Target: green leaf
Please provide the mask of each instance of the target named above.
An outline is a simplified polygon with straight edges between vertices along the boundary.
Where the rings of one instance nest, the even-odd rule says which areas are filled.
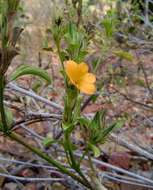
[[[3,125],[1,121],[0,122],[0,129],[4,128],[3,127]]]
[[[37,93],[38,93],[38,92],[42,86],[42,81],[40,80],[35,80],[33,84],[32,85],[32,90]]]
[[[50,43],[48,39],[46,38],[48,37],[45,37],[42,43],[42,49],[46,51],[53,51],[52,46],[51,48]]]
[[[62,129],[63,127],[64,132],[71,132],[73,130],[74,126],[73,124],[62,124]]]
[[[114,51],[113,53],[119,57],[128,61],[132,62],[134,58],[132,54],[128,52],[124,51],[120,50],[122,51]]]
[[[13,115],[11,111],[7,108],[5,106],[5,114],[8,127],[12,127],[11,126],[13,122]],[[1,120],[1,115],[0,117],[0,128],[2,128],[3,124]]]
[[[90,122],[87,118],[81,117],[79,118],[78,119],[78,123],[83,126],[88,127],[89,126],[89,122]]]
[[[100,142],[102,137],[104,136],[102,135],[104,130],[105,130],[105,120],[106,110],[102,110],[104,111],[100,111],[96,113],[94,117],[89,126],[90,136],[90,143],[95,144],[99,143]]]
[[[39,77],[47,81],[48,85],[49,84],[51,83],[51,79],[48,73],[44,70],[40,68],[34,66],[28,65],[23,65],[21,66],[15,70],[16,71],[12,73],[11,78],[10,76],[11,81],[14,80],[15,80],[19,77],[25,75],[30,75],[28,74],[33,75],[34,75]]]
[[[100,135],[104,138],[106,138],[115,127],[117,127],[117,126],[116,122],[115,124],[113,124],[110,126],[106,128],[102,131],[102,135]]]
[[[107,37],[112,37],[113,33],[113,27],[112,20],[108,18],[105,18],[102,23],[105,29],[105,30]]]
[[[13,121],[13,115],[11,111],[7,108],[5,108],[5,112],[8,126],[10,127],[12,125]]]
[[[89,147],[93,152],[94,153],[94,157],[96,157],[96,158],[100,156],[101,154],[100,149],[96,146],[93,144],[89,143]]]
[[[46,137],[43,141],[43,143],[42,141],[43,146],[47,148],[48,147],[55,142],[54,139],[53,139],[50,137]]]
[[[113,79],[115,80],[115,84],[116,84],[121,87],[124,87],[126,85],[126,81],[124,77],[121,76],[117,76]]]
[[[98,128],[96,129],[101,128],[101,126],[104,127],[105,121],[106,110],[101,110],[103,111],[98,111],[95,115],[92,121],[91,122],[90,127],[92,128],[96,128],[94,129]]]
[[[120,119],[116,122],[116,124],[115,128],[118,128],[119,129],[123,127],[125,123],[126,119],[124,118]]]
[[[105,31],[107,37],[110,38],[112,37],[114,32],[115,32],[116,28],[118,22],[116,12],[114,9],[110,9],[112,10],[107,11],[107,13],[105,17],[103,18],[102,25],[104,27]]]
[[[77,57],[77,60],[76,61],[80,63],[82,61],[83,61],[88,52],[86,51],[80,51]]]
[[[136,79],[135,82],[135,84],[141,86],[141,87],[145,87],[145,85],[146,85],[144,80],[142,79]]]

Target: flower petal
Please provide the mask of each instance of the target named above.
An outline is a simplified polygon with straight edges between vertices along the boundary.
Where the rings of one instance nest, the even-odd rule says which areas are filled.
[[[88,94],[93,94],[96,90],[96,88],[94,84],[96,82],[96,78],[94,74],[90,73],[88,73],[88,66],[87,64],[83,62],[79,64],[78,64],[72,60],[70,60],[65,62],[65,69],[66,73],[68,76],[72,84],[76,86],[81,92]]]
[[[86,83],[82,82],[78,87],[80,91],[86,94],[92,95],[91,94],[95,93],[96,89],[95,85],[91,83]]]
[[[67,61],[65,63],[65,69],[66,73],[68,76],[71,82],[74,84],[77,82],[78,78],[80,78],[79,74],[78,76],[79,73],[77,72],[78,68],[77,70],[78,64],[77,63],[71,60]]]
[[[69,76],[73,75],[75,72],[77,67],[77,63],[73,61],[69,60],[71,61],[67,61],[66,60],[65,65],[66,74]]]
[[[77,64],[77,63],[71,60],[67,61],[66,60],[65,67],[66,73],[70,79],[70,80],[74,85],[80,82],[82,78],[83,78],[86,73],[87,75],[88,69],[88,65],[84,63]]]
[[[86,74],[88,72],[88,68],[89,69],[87,64],[83,62],[79,64],[78,63],[78,68],[81,74],[82,75]]]
[[[87,73],[83,76],[82,81],[84,81],[84,83],[95,83],[96,82],[96,78],[94,74],[91,73]]]
[[[94,74],[90,73],[86,73],[82,78],[79,84],[78,83],[78,88],[79,88],[81,92],[83,92],[87,94],[93,94],[96,90],[96,88],[94,84],[96,82],[96,78]]]

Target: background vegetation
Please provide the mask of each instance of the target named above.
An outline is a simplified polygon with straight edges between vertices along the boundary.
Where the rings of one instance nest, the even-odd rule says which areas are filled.
[[[36,189],[78,189],[82,190],[86,188],[93,189],[128,190],[132,189],[149,190],[153,188],[153,179],[152,167],[153,153],[152,149],[153,137],[153,120],[152,116],[153,104],[153,79],[152,74],[153,68],[152,59],[153,25],[152,21],[153,3],[147,0],[143,2],[135,1],[107,0],[85,0],[81,1],[37,0],[21,1],[17,10],[17,14],[12,28],[11,15],[7,21],[3,17],[5,11],[4,7],[0,5],[1,36],[0,34],[1,44],[0,49],[1,103],[4,102],[4,110],[6,122],[1,115],[0,158],[0,188],[12,190],[23,189],[29,190]],[[60,64],[71,59],[77,63],[84,62],[89,65],[89,71],[96,76],[96,92],[92,95],[81,93],[79,97],[74,96],[69,100],[69,89],[73,90],[77,88],[66,83],[69,79]],[[62,163],[67,170],[55,168],[56,163],[52,162],[53,166],[48,164],[44,160],[34,154],[40,155],[37,150],[32,149],[33,153],[22,146],[23,142],[17,143],[8,138],[19,140],[13,135],[13,131],[24,138],[30,147],[36,147],[44,153],[52,156],[54,160]],[[5,49],[8,53],[13,46],[13,55],[7,53],[7,63],[11,62],[8,69],[4,63]],[[72,169],[81,182],[69,173]],[[71,142],[65,145],[69,135],[69,131]],[[74,154],[75,162],[71,156],[71,150]],[[75,123],[75,131],[71,125]],[[75,99],[78,104],[73,104]],[[6,22],[8,24],[5,31]],[[13,42],[18,37],[18,41]],[[5,91],[1,91],[5,86]],[[92,159],[92,166],[90,160]]]

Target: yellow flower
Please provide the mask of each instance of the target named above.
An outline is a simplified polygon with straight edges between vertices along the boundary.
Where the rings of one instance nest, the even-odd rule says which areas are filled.
[[[72,84],[76,86],[81,92],[88,94],[93,94],[96,90],[95,84],[94,83],[96,82],[96,78],[94,74],[88,72],[88,68],[89,69],[87,64],[82,62],[83,63],[78,64],[75,62],[71,60],[65,62],[65,69],[66,73],[70,80]]]

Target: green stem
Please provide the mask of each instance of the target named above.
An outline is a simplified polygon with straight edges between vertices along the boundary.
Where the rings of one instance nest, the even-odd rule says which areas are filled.
[[[91,187],[91,185],[86,183],[87,182],[83,180],[78,176],[68,170],[58,162],[56,161],[45,153],[43,152],[39,149],[28,144],[24,141],[22,137],[13,132],[8,134],[7,134],[10,138],[11,139],[16,141],[21,144],[25,147],[32,151],[32,152],[36,154],[40,157],[45,160],[49,163],[58,168],[62,173],[66,174],[74,179],[83,185],[92,190]]]
[[[65,133],[65,140],[67,147],[70,159],[71,163],[71,166],[76,169],[78,168],[78,164],[76,163],[75,158],[73,154],[72,149],[70,138],[70,134],[69,133]]]
[[[80,169],[79,163],[77,162],[76,161],[75,157],[72,150],[70,138],[70,134],[68,133],[66,133],[65,136],[65,138],[67,145],[68,152],[71,163],[71,167],[80,175],[83,180],[84,182],[85,180],[85,183],[89,186],[91,190],[93,190],[93,188],[88,180],[84,175]]]
[[[80,169],[80,165],[78,161],[76,159],[73,153],[71,138],[70,139],[72,131],[65,131],[64,136],[64,142],[65,146],[64,147],[67,157],[69,163],[72,168],[74,169],[90,188],[92,190],[93,190],[93,188],[90,183],[86,177],[82,172]],[[65,103],[65,107],[66,109],[64,111],[63,124],[66,124],[67,126],[71,126],[72,122],[73,124],[73,119],[74,115],[72,114],[74,110],[75,109],[77,104],[76,102],[78,101],[77,96],[78,98],[78,93],[74,93],[74,94],[69,91],[67,91],[67,101]]]
[[[52,158],[38,149],[39,148],[33,147],[34,146],[28,144],[24,141],[22,137],[13,132],[7,133],[7,128],[8,130],[7,123],[5,115],[4,105],[3,96],[5,83],[4,80],[4,76],[0,75],[0,110],[2,121],[3,131],[7,136],[26,147],[27,148],[37,155],[45,160],[49,163],[50,163],[54,166],[58,168],[61,172],[70,176],[77,181],[83,185],[89,188],[89,189],[93,189],[92,188],[90,184],[86,179],[85,177],[84,180],[81,174],[80,177],[71,172],[64,167],[58,162],[56,161]],[[73,149],[69,148],[71,157],[71,160],[73,160],[72,157],[73,155],[72,150]]]
[[[66,90],[68,87],[68,83],[65,71],[65,69],[62,57],[60,47],[60,42],[56,42],[57,51],[59,56],[62,67],[62,69],[64,73],[64,78]]]
[[[64,69],[64,65],[63,60],[61,54],[60,47],[60,43],[58,41],[56,44],[57,50],[60,60],[62,67],[63,71]]]
[[[77,170],[76,171],[82,178],[90,188],[91,190],[95,190],[88,180],[85,176],[80,169],[80,168]]]
[[[82,160],[83,160],[87,153],[87,148],[82,155],[79,160],[79,164],[81,164]]]
[[[88,159],[89,164],[92,171],[93,176],[97,177],[96,176],[96,172],[92,162],[91,157],[89,151],[87,151]]]
[[[5,114],[4,101],[4,93],[5,79],[3,75],[1,73],[0,78],[0,110],[2,125],[2,131],[5,133],[7,133],[8,128]]]

